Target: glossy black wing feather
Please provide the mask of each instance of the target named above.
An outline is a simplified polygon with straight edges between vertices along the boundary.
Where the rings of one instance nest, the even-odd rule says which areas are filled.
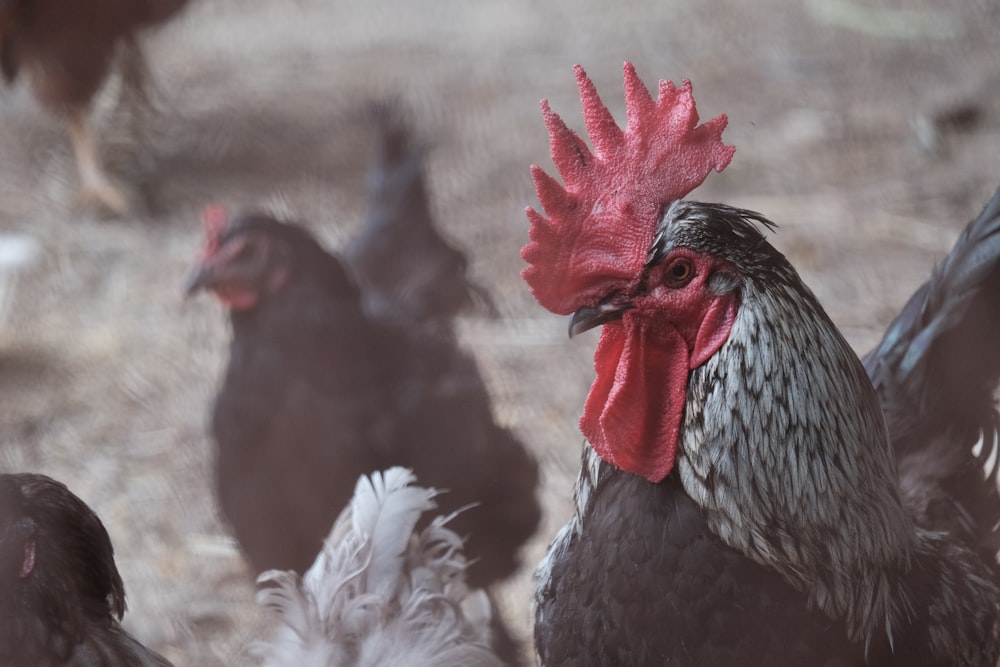
[[[904,498],[920,525],[932,529],[947,530],[982,549],[982,554],[990,563],[1000,546],[996,525],[1000,522],[1000,499],[997,494],[997,464],[992,465],[984,482],[984,463],[995,453],[1000,435],[994,397],[1000,371],[1000,189],[981,213],[965,228],[953,248],[928,281],[917,290],[888,329],[881,343],[864,358],[865,366],[878,392],[898,461]],[[981,439],[978,457],[973,455],[972,448]]]

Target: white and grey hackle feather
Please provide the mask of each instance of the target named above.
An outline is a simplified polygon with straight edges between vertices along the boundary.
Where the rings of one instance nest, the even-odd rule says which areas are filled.
[[[468,588],[465,581],[466,560],[462,552],[462,539],[445,525],[452,516],[436,517],[424,530],[415,530],[422,513],[435,509],[436,490],[414,486],[415,476],[407,469],[397,467],[359,478],[351,504],[341,513],[314,564],[301,579],[295,572],[272,570],[259,575],[258,603],[272,611],[281,622],[273,639],[254,648],[261,664],[270,667],[405,667],[458,666],[467,667],[498,667],[504,663],[491,651],[491,604],[485,592]]]

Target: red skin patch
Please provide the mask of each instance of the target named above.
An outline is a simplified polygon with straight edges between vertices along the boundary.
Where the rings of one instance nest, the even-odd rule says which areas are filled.
[[[601,458],[624,470],[640,475],[655,484],[665,478],[674,466],[684,409],[689,372],[709,359],[727,341],[740,303],[736,294],[714,295],[706,289],[705,283],[713,271],[726,266],[722,261],[681,249],[675,251],[649,277],[649,284],[658,285],[647,295],[633,300],[634,307],[625,312],[621,320],[605,324],[595,355],[596,378],[586,401],[580,424],[582,431]],[[671,288],[661,285],[663,275],[678,256],[693,260],[696,276],[684,287]]]
[[[219,241],[229,226],[229,216],[224,206],[217,203],[212,203],[204,207],[201,212],[201,220],[206,236],[206,243],[202,253],[204,257],[210,256],[215,251],[218,246]]]
[[[232,289],[224,287],[214,288],[215,295],[223,305],[232,310],[239,311],[245,311],[250,310],[257,305],[259,297],[256,291],[237,289]]]
[[[36,560],[36,545],[34,540],[29,539],[25,542],[24,549],[24,556],[19,577],[23,579],[30,575],[34,568]]]

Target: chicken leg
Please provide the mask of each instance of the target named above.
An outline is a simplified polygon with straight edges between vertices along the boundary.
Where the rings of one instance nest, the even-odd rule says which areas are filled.
[[[101,162],[97,141],[88,121],[88,113],[86,109],[75,109],[70,112],[68,120],[68,127],[73,147],[81,183],[76,199],[77,205],[83,208],[97,207],[119,216],[127,215],[130,208],[128,199],[119,187],[112,182]]]

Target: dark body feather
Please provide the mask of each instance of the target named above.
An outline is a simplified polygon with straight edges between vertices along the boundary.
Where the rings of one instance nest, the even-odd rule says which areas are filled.
[[[656,485],[600,462],[600,478],[590,510],[584,514],[585,535],[572,538],[564,555],[553,564],[546,588],[539,591],[535,640],[543,665],[698,665],[702,666],[745,665],[843,667],[863,664],[863,647],[844,644],[845,627],[815,610],[807,611],[806,598],[777,575],[727,546],[710,530],[699,507],[688,497],[675,474]]]
[[[0,474],[0,664],[22,667],[169,667],[168,661],[144,647],[121,628],[119,622],[125,611],[125,589],[116,567],[110,538],[97,516],[65,486],[41,474]]]

